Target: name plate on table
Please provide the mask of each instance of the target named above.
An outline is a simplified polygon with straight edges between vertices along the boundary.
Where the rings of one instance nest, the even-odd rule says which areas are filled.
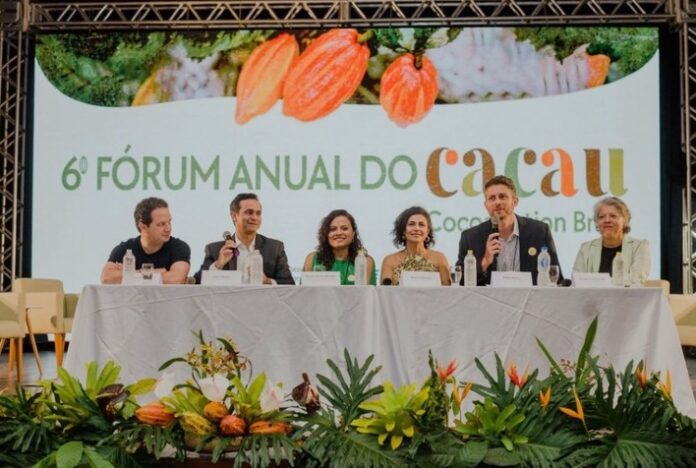
[[[609,288],[613,287],[610,275],[607,273],[595,273],[573,272],[572,277],[573,286],[579,288]]]
[[[242,272],[238,270],[202,270],[201,285],[212,286],[238,286],[242,285]]]
[[[121,284],[124,285],[136,285],[140,286],[157,285],[162,285],[162,278],[160,272],[153,272],[151,279],[144,279],[141,273],[136,273],[133,275],[123,276]]]
[[[399,284],[402,286],[413,287],[431,287],[442,286],[439,272],[406,271],[402,271]]]
[[[496,287],[533,287],[531,272],[524,272],[506,271],[502,272],[498,271],[493,271],[491,274],[491,286]]]
[[[319,271],[315,272],[303,272],[301,280],[301,286],[340,286],[340,273],[336,271]]]

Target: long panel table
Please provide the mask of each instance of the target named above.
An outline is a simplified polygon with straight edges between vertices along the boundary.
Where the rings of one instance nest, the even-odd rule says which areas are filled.
[[[65,363],[66,369],[83,379],[87,362],[95,360],[101,365],[111,359],[122,365],[122,381],[127,384],[144,377],[158,377],[158,368],[165,360],[188,353],[198,340],[193,333],[201,329],[205,337],[231,336],[244,354],[252,360],[255,373],[264,370],[272,381],[283,381],[287,390],[301,381],[301,372],[328,374],[327,357],[342,364],[344,347],[361,360],[374,353],[375,362],[383,366],[378,378],[396,383],[420,382],[428,376],[427,354],[430,349],[443,364],[456,357],[460,364],[456,374],[459,380],[483,382],[473,360],[477,356],[491,369],[497,352],[506,365],[513,359],[519,367],[539,368],[542,376],[548,373],[548,363],[534,340],[539,336],[556,358],[576,359],[589,323],[599,315],[599,328],[591,354],[600,355],[602,361],[623,369],[629,360],[647,359],[648,370],[672,371],[674,401],[681,411],[696,417],[696,404],[673,320],[665,297],[658,288],[597,289],[551,288],[503,288],[310,287],[282,286],[248,287],[158,286],[86,286],[82,291],[72,331],[72,339]],[[182,381],[189,375],[186,365],[180,364],[173,367]]]

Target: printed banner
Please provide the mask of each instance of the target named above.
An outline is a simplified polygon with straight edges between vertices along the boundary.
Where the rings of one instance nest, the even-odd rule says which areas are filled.
[[[120,241],[137,235],[132,213],[137,202],[148,195],[167,199],[173,216],[173,235],[188,242],[192,249],[192,273],[199,269],[205,244],[221,239],[223,230],[232,230],[228,204],[238,192],[257,192],[263,205],[263,234],[284,241],[291,265],[298,273],[307,254],[316,246],[319,221],[334,208],[345,208],[355,216],[363,242],[377,263],[395,248],[390,234],[395,217],[408,206],[421,205],[431,212],[436,245],[454,264],[460,232],[487,219],[482,192],[484,182],[495,174],[506,174],[516,182],[520,201],[516,212],[551,224],[564,273],[569,276],[579,244],[598,236],[592,220],[592,207],[603,195],[621,196],[634,211],[631,235],[651,242],[652,277],[659,277],[660,217],[659,65],[656,28],[389,28],[361,30],[243,31],[188,34],[155,32],[44,35],[37,37],[34,100],[32,276],[62,278],[68,291],[79,291],[84,284],[95,283],[111,249]]]

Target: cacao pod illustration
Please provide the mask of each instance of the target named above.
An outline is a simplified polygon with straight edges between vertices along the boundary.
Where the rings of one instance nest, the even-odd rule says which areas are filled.
[[[418,122],[424,118],[433,106],[438,94],[437,72],[431,61],[424,55],[417,57],[410,53],[406,53],[398,58],[387,68],[382,76],[380,84],[380,102],[390,119],[400,126],[404,127]]]
[[[589,88],[595,87],[603,85],[606,79],[611,61],[610,57],[600,54],[596,55],[591,55],[587,57],[588,77],[586,84],[588,89]]]
[[[256,47],[243,66],[237,83],[236,94],[236,112],[235,119],[240,124],[244,124],[254,117],[269,111],[281,96],[284,81],[290,69],[299,57],[299,46],[294,35],[285,33]]]
[[[357,29],[334,29],[323,34],[310,44],[290,71],[285,81],[283,92],[283,113],[302,121],[312,121],[330,114],[353,95],[364,77],[370,55],[369,46],[360,43]]]

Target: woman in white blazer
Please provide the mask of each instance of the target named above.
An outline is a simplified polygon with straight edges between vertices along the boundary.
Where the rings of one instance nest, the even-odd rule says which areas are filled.
[[[629,278],[631,283],[639,283],[646,279],[650,271],[650,254],[649,245],[647,240],[633,238],[627,235],[630,230],[631,213],[626,204],[620,199],[616,197],[605,197],[594,206],[594,222],[602,237],[582,244],[577,254],[573,270],[577,272],[606,272],[610,274],[613,257],[620,251],[624,261],[624,278]]]

